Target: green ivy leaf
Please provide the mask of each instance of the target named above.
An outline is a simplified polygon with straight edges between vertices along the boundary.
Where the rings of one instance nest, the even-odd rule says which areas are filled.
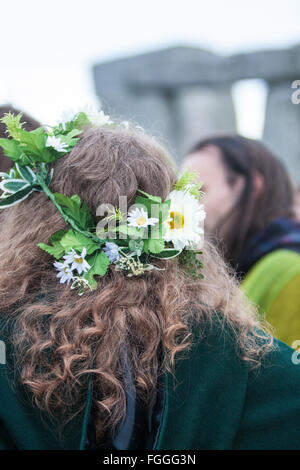
[[[63,194],[59,193],[54,193],[54,195],[56,202],[62,206],[67,208],[71,210],[70,211],[75,213],[75,211],[79,209],[81,204],[81,200],[80,200],[79,196],[75,195],[71,197],[71,198]]]
[[[28,156],[26,156],[23,152],[20,157],[19,162],[24,166],[33,166],[32,163],[32,162]]]
[[[64,255],[65,251],[63,247],[60,242],[62,238],[66,233],[66,231],[64,230],[59,230],[50,237],[49,242],[50,243],[52,243],[52,247],[51,245],[47,245],[43,243],[39,243],[37,246],[45,251],[49,254],[57,259],[59,259]]]
[[[20,146],[25,154],[30,156],[35,162],[44,162],[49,163],[57,160],[57,153],[46,146],[47,135],[43,127],[38,128],[29,132],[22,129],[20,131]]]
[[[58,204],[63,207],[65,214],[70,217],[84,230],[90,229],[94,226],[94,222],[91,214],[85,202],[81,205],[81,198],[77,195],[73,195],[71,198],[59,193],[54,193],[55,199]]]
[[[68,150],[71,150],[77,143],[79,139],[75,137],[82,133],[82,130],[76,129],[72,129],[71,131],[66,134],[59,134],[55,136],[59,138],[60,138],[61,142],[62,142],[68,145]]]
[[[161,202],[161,197],[159,196],[154,196],[147,193],[143,191],[138,189],[138,191],[144,195],[151,201],[154,203],[161,203],[162,201]]]
[[[138,238],[143,238],[144,230],[144,228],[139,228],[123,224],[116,227],[115,230],[116,231],[124,234],[131,238],[137,239]]]
[[[21,146],[27,146],[30,150],[31,152],[35,154],[40,155],[40,152],[45,148],[45,144],[47,137],[47,136],[43,127],[40,127],[32,131],[27,131],[23,129],[20,132],[20,140]]]
[[[144,240],[144,250],[148,255],[149,253],[150,252],[156,254],[161,252],[163,251],[165,247],[165,243],[163,239],[153,239],[149,238],[149,239]]]
[[[170,208],[171,201],[169,200],[159,205],[159,224],[161,232],[163,233],[165,232],[165,228],[162,224],[169,218]]]
[[[102,251],[98,252],[100,253],[97,253],[95,261],[93,268],[94,273],[97,275],[104,276],[107,271],[110,261],[107,255]]]
[[[37,246],[58,260],[63,256],[65,251],[63,247],[62,248],[60,244],[56,244],[53,246],[47,245],[43,243],[39,243]]]
[[[91,268],[83,277],[87,280],[91,288],[94,290],[97,288],[97,282],[94,278],[93,272]]]
[[[97,287],[97,283],[93,276],[98,275],[103,276],[106,274],[108,267],[110,263],[109,259],[106,254],[102,251],[99,251],[99,252],[91,256],[86,258],[87,262],[90,264],[91,268],[84,276],[85,279],[89,282],[90,286],[94,289]]]
[[[153,200],[151,203],[151,200],[140,196],[137,196],[135,202],[135,204],[139,204],[145,207],[147,211],[148,215],[149,217],[151,213],[151,204],[153,204]],[[154,204],[157,205],[157,203]]]
[[[73,130],[77,132],[77,135],[85,128],[90,126],[90,122],[85,112],[80,112],[74,115],[75,118],[71,120],[64,123],[64,124],[60,123],[52,128],[52,130],[55,136],[57,136],[61,137],[62,135],[66,135],[73,131]],[[74,132],[73,138],[76,134]]]
[[[61,244],[67,253],[72,248],[80,252],[85,247],[87,251],[87,254],[91,254],[98,250],[100,246],[100,239],[99,244],[94,242],[93,240],[87,237],[79,232],[75,232],[74,230],[69,230],[62,238],[60,241]]]
[[[73,126],[81,129],[90,125],[89,119],[88,118],[85,112],[81,112],[77,114],[76,118],[73,122]]]
[[[12,160],[16,162],[19,161],[22,151],[18,142],[12,139],[2,138],[0,138],[0,147],[2,147],[4,154]]]

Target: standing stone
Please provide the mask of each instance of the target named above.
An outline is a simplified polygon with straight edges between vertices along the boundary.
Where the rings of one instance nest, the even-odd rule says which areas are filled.
[[[230,91],[230,87],[226,84],[212,85],[219,82],[218,69],[224,59],[215,54],[195,48],[179,47],[164,50],[98,65],[94,67],[96,90],[106,112],[137,123],[163,143],[171,152],[179,162],[187,148],[200,138],[215,132],[231,132],[235,130],[235,119]]]
[[[293,90],[291,87],[292,79],[273,83],[269,81],[269,89],[266,112],[266,119],[263,140],[285,164],[294,184],[300,185],[300,104],[293,104],[291,98]]]
[[[207,86],[199,87],[190,87],[179,92],[176,98],[177,104],[179,110],[180,122],[178,128],[177,145],[180,155],[184,155],[196,142],[203,138],[220,133],[232,133],[236,132],[236,125],[234,109],[229,85],[211,87]]]
[[[300,184],[300,105],[292,104],[291,99],[292,92],[291,85],[294,80],[300,80],[300,45],[289,48],[240,54],[225,57],[197,48],[177,47],[96,65],[93,69],[96,91],[107,113],[136,122],[164,143],[179,161],[191,145],[201,138],[215,133],[231,133],[236,131],[234,108],[231,96],[231,87],[238,80],[258,78],[265,80],[269,85],[269,90],[263,139],[285,163],[294,182]]]

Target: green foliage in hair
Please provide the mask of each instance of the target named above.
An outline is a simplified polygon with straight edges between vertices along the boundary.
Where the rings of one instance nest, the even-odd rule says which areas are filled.
[[[23,123],[21,123],[22,113],[20,113],[16,116],[10,112],[7,112],[0,120],[0,122],[4,124],[6,127],[6,131],[5,131],[8,135],[10,137],[16,140],[20,140],[20,139]]]
[[[199,201],[204,194],[204,192],[200,190],[203,184],[204,183],[196,181],[198,176],[197,173],[188,171],[189,170],[185,170],[181,176],[175,184],[173,188],[173,190],[183,191],[187,191],[191,194]]]
[[[184,249],[181,253],[179,257],[179,263],[185,270],[188,275],[193,278],[203,279],[203,275],[201,271],[203,267],[203,263],[197,258],[197,254],[202,254],[202,251]]]

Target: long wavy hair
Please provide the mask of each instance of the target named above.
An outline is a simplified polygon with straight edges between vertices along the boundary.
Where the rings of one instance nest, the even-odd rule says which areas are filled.
[[[39,241],[47,243],[50,235],[66,226],[55,208],[43,193],[34,193],[31,197],[6,211],[0,229],[0,310],[13,326],[12,341],[16,379],[33,399],[32,403],[62,423],[70,420],[84,408],[89,376],[93,375],[93,407],[97,438],[100,443],[107,431],[112,431],[125,415],[126,401],[123,371],[124,347],[130,362],[138,396],[147,407],[154,402],[158,376],[166,371],[174,372],[175,356],[191,347],[194,328],[201,333],[217,312],[221,312],[219,318],[234,330],[237,344],[243,358],[257,365],[265,347],[257,339],[256,327],[260,326],[253,308],[246,302],[235,278],[231,275],[215,248],[207,241],[201,256],[204,279],[196,279],[187,274],[177,258],[170,260],[155,260],[156,265],[164,270],[151,271],[139,277],[129,278],[111,268],[106,276],[99,279],[98,288],[79,297],[69,286],[59,284],[51,257],[36,246]],[[133,203],[139,189],[166,199],[177,177],[176,168],[159,144],[139,131],[105,128],[87,129],[71,153],[55,163],[51,189],[71,196],[76,193],[85,201],[96,218],[97,207],[103,202],[118,205],[119,196],[127,196],[129,206]]]

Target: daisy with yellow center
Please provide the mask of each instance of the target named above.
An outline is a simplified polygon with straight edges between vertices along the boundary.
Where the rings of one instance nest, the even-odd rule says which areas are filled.
[[[171,201],[170,206],[169,217],[165,224],[166,232],[165,230],[164,240],[173,243],[175,249],[181,250],[186,247],[191,248],[198,246],[203,239],[204,230],[203,229],[203,222],[206,215],[202,205],[198,201],[195,196],[187,191],[177,190],[173,190],[170,194],[168,199]]]
[[[68,285],[70,281],[74,279],[73,272],[71,268],[65,263],[56,262],[52,265],[59,271],[56,277],[60,279],[60,283],[62,284],[66,282],[67,282]]]
[[[135,209],[128,213],[127,222],[128,220],[128,226],[131,226],[139,228],[143,228],[149,226],[149,225],[154,226],[159,220],[156,218],[149,218],[147,213],[145,209],[141,208],[135,208]]]
[[[72,250],[66,255],[62,257],[66,260],[66,264],[71,264],[71,268],[72,272],[75,268],[77,270],[78,274],[82,274],[82,272],[87,272],[91,267],[87,262],[85,259],[86,254],[86,250],[84,247],[80,255],[78,255],[74,249],[70,249]]]

